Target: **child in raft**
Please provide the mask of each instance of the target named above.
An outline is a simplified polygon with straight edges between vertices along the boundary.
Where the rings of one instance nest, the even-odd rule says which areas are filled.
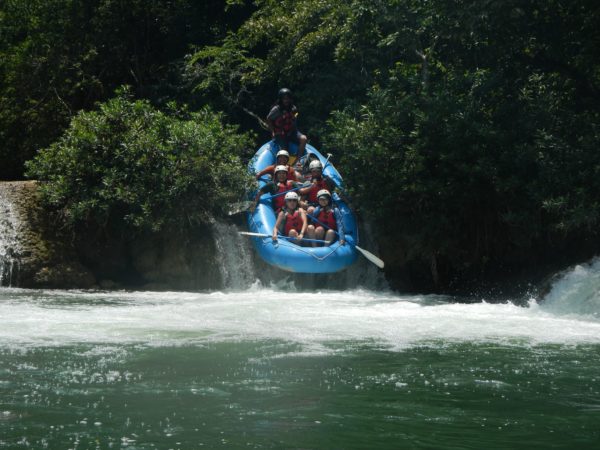
[[[278,151],[276,155],[276,164],[267,166],[256,174],[256,179],[259,179],[263,176],[267,174],[273,174],[277,166],[285,166],[288,168],[288,172],[287,176],[288,180],[298,181],[300,175],[288,164],[290,159],[289,152],[284,149]]]
[[[299,198],[296,192],[288,192],[285,196],[285,206],[279,213],[272,234],[272,239],[275,243],[278,239],[278,232],[283,229],[283,236],[294,238],[299,245],[303,238],[307,228],[307,219],[305,211],[299,207]]]
[[[324,177],[322,173],[323,167],[319,160],[315,160],[310,163],[309,167],[311,173],[310,186],[300,189],[299,192],[307,200],[301,204],[302,207],[306,208],[308,215],[313,215],[315,207],[319,205],[317,198],[319,192],[324,189],[332,192],[335,187],[335,183],[328,177]]]
[[[330,191],[323,189],[318,192],[317,197],[319,205],[314,209],[313,214],[308,217],[315,219],[313,224],[307,226],[307,237],[310,239],[326,240],[325,246],[331,245],[334,241],[336,237],[336,230],[339,235],[339,239],[340,245],[345,245],[345,231],[340,210],[332,205],[332,197]],[[316,246],[316,242],[311,245]]]
[[[283,165],[279,165],[275,167],[274,177],[274,181],[266,183],[256,194],[253,205],[250,208],[250,212],[254,212],[260,198],[263,194],[268,193],[274,196],[272,200],[272,207],[276,214],[284,207],[285,203],[284,194],[289,191],[296,188],[300,185],[294,181],[288,179],[289,172],[288,171],[289,166]]]

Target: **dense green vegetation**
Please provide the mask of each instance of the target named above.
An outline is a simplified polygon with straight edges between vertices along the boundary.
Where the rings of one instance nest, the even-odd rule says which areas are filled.
[[[102,104],[98,111],[80,112],[72,121],[67,131],[61,138],[28,162],[29,176],[43,181],[42,190],[48,203],[61,212],[69,223],[92,221],[107,228],[127,231],[146,230],[158,231],[166,223],[183,229],[186,225],[206,222],[212,215],[221,213],[229,204],[242,196],[247,185],[246,174],[238,154],[250,144],[249,136],[236,133],[235,127],[222,125],[223,117],[206,108],[193,113],[178,109],[174,103],[168,112],[159,111],[143,100],[131,101],[124,90],[119,96]]]
[[[58,138],[68,125],[72,116],[82,109],[92,109],[97,101],[108,100],[119,85],[131,85],[136,95],[162,105],[174,99],[191,103],[182,73],[184,58],[191,48],[213,42],[223,36],[229,26],[234,26],[244,15],[244,10],[226,12],[222,1],[164,0],[131,0],[126,2],[115,0],[5,0],[0,2],[0,143],[0,179],[22,178],[23,163],[32,157],[38,149],[48,145]]]
[[[125,210],[110,202],[120,197],[116,185],[100,186],[103,175],[86,181],[87,187],[103,196],[75,196],[77,171],[66,166],[85,166],[88,156],[81,134],[87,125],[119,107],[147,109],[158,122],[181,121],[182,128],[194,120],[216,130],[216,120],[236,122],[245,130],[261,131],[257,117],[264,117],[279,86],[286,85],[296,91],[301,126],[313,143],[333,153],[357,208],[374,220],[392,276],[411,268],[425,284],[448,285],[457,276],[461,279],[505,271],[552,258],[565,248],[580,249],[582,254],[599,250],[600,200],[600,151],[600,13],[594,0],[419,1],[415,0],[270,0],[214,2],[168,1],[133,2],[60,0],[27,2],[14,0],[0,5],[0,118],[2,177],[21,176],[20,166],[40,148],[48,147],[31,167],[31,174],[53,180],[47,192],[56,204],[69,205],[73,218],[82,218],[94,209],[98,221],[108,209],[127,219],[126,223],[150,226],[161,221],[151,210],[162,210],[169,197],[145,195],[143,182]],[[77,111],[92,109],[96,101],[108,100],[119,84],[130,84],[136,97],[150,100],[155,106],[121,98],[101,105],[99,113],[77,115],[65,137],[53,145]],[[208,105],[225,116],[202,109],[198,116],[167,113],[170,100],[188,104],[193,111]],[[124,173],[146,151],[140,137],[117,170]],[[214,211],[221,195],[209,195],[199,211]],[[107,127],[101,140],[107,149],[118,146],[123,133],[111,140]],[[197,142],[197,148],[208,149],[213,158],[227,160],[213,147]],[[71,155],[61,154],[70,142],[77,142]],[[177,160],[178,152],[169,153],[164,140],[162,150]],[[125,129],[139,119],[124,119]],[[222,131],[235,143],[232,130]],[[142,166],[136,176],[144,178]]]

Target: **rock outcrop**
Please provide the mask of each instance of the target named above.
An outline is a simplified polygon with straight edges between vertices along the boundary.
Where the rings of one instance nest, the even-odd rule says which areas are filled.
[[[99,230],[85,229],[74,233],[66,227],[59,217],[48,212],[42,205],[37,181],[17,181],[13,182],[0,182],[0,280],[2,285],[32,288],[94,288],[105,289],[128,288],[157,290],[204,289],[216,289],[221,287],[222,281],[215,257],[215,247],[210,227],[201,225],[186,233],[170,230],[131,238],[110,236]]]
[[[15,286],[37,288],[45,287],[58,288],[90,288],[96,284],[96,280],[92,272],[81,264],[69,237],[57,222],[42,208],[37,183],[33,181],[23,182],[0,182],[0,203],[3,215],[0,225],[5,231],[14,232],[14,239],[3,243],[5,256],[4,265],[11,264],[12,270],[8,277],[4,274],[2,284]],[[10,218],[6,212],[10,212]]]

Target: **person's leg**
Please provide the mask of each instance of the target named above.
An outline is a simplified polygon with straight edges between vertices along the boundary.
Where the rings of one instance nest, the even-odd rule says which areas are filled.
[[[298,142],[298,158],[300,158],[304,155],[307,142],[307,136],[299,132],[297,132],[296,138]]]
[[[328,229],[325,236],[325,240],[328,242],[325,245],[329,246],[335,239],[336,235],[334,231],[335,230]]]
[[[306,231],[306,235],[308,239],[315,239],[315,229],[314,225],[310,224],[312,225],[308,225]],[[312,247],[316,247],[316,243],[313,242],[311,243]]]
[[[288,237],[293,238],[297,238],[299,234],[298,233],[295,229],[291,229],[288,234]]]
[[[320,226],[317,226],[315,230],[315,238],[319,240],[323,240],[324,234],[325,236],[325,231],[324,227]]]

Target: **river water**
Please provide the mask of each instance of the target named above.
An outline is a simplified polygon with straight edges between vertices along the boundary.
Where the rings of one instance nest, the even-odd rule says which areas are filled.
[[[600,438],[600,261],[574,268],[557,280],[544,302],[527,301],[496,303],[436,296],[410,296],[366,290],[300,292],[292,285],[266,288],[258,283],[241,291],[195,293],[40,291],[5,288],[0,290],[0,448],[102,449],[275,448],[329,449],[334,448],[451,448],[455,449],[510,448],[598,448]]]

